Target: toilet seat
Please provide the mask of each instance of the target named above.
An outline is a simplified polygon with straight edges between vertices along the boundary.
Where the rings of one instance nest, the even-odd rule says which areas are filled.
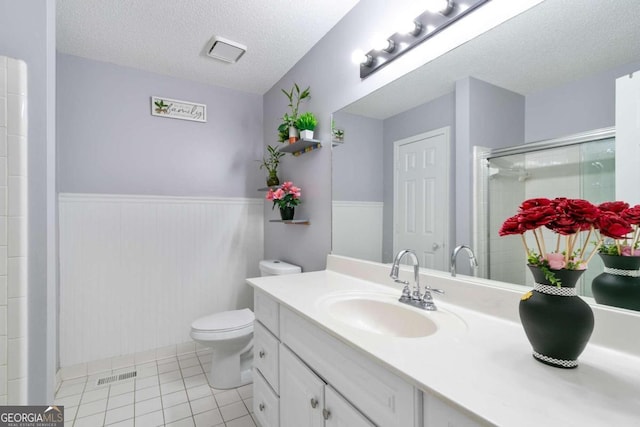
[[[191,330],[191,335],[195,340],[212,341],[243,337],[252,334],[253,330],[253,324],[255,317],[254,313],[250,309],[233,310],[217,313],[199,318],[192,323]]]

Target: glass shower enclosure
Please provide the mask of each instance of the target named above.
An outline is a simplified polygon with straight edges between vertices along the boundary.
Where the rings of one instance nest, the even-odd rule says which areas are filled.
[[[533,282],[526,266],[524,249],[518,236],[499,237],[498,232],[504,220],[515,214],[519,205],[526,199],[541,197],[550,198],[560,197],[585,199],[595,204],[615,200],[615,134],[613,129],[605,129],[555,140],[539,142],[505,149],[476,151],[476,210],[475,243],[481,262],[480,275],[495,280],[532,286]],[[591,280],[603,270],[600,258],[596,256],[591,261],[588,269],[577,286],[579,295],[591,296]],[[556,236],[549,232],[544,239],[555,246]],[[586,253],[590,253],[594,246],[588,243]]]

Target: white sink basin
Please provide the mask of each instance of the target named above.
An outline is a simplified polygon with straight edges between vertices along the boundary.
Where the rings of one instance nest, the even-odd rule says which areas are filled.
[[[342,292],[329,295],[321,300],[320,307],[333,319],[340,321],[351,327],[377,334],[396,337],[413,338],[426,337],[434,334],[443,328],[448,329],[462,330],[466,329],[464,322],[459,318],[451,313],[440,309],[434,312],[426,311],[398,302],[395,295],[361,292],[356,293],[348,292]]]

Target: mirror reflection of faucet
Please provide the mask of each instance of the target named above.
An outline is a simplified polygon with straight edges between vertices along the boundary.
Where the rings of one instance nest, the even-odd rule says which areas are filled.
[[[464,250],[468,254],[469,258],[470,266],[472,270],[478,266],[477,260],[472,250],[469,246],[465,245],[458,245],[453,251],[451,257],[450,264],[450,268],[451,276],[454,277],[456,276],[456,258],[460,251]]]
[[[443,290],[431,288],[425,285],[425,292],[421,295],[419,280],[419,260],[414,250],[406,249],[398,252],[394,260],[391,270],[390,276],[396,283],[405,284],[399,301],[406,304],[426,310],[431,311],[437,310],[431,292],[443,294]],[[406,255],[410,256],[414,269],[414,288],[412,293],[409,285],[409,281],[405,281],[398,278],[399,274],[399,266],[402,259]]]

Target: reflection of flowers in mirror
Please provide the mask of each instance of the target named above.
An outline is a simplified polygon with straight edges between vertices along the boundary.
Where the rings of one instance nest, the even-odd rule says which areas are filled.
[[[277,204],[280,208],[293,207],[300,204],[301,189],[293,185],[292,181],[286,181],[281,186],[276,189],[270,189],[266,195],[266,199],[273,202],[273,209]]]
[[[559,284],[551,270],[584,270],[597,251],[618,255],[628,253],[632,256],[638,245],[640,217],[640,205],[630,208],[625,202],[609,202],[596,206],[585,200],[579,199],[556,198],[552,200],[544,198],[535,198],[524,201],[520,206],[517,214],[505,220],[499,232],[499,236],[520,235],[527,255],[527,262],[531,265],[540,267],[549,281],[554,284]],[[548,251],[542,231],[543,226],[558,235],[555,247]],[[526,232],[531,232],[535,240],[535,250],[530,248],[525,236]],[[593,235],[596,239],[594,247],[587,257],[588,242]],[[583,244],[578,243],[578,239],[582,232],[587,233]],[[606,238],[613,239],[613,243],[605,244]],[[628,251],[622,248],[626,245],[630,246]]]

